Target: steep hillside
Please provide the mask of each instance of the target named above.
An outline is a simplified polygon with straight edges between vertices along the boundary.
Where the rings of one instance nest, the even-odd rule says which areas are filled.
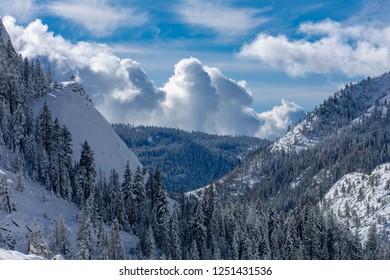
[[[390,150],[388,138],[390,131],[389,95],[390,89],[390,74],[387,73],[379,77],[365,80],[360,83],[348,86],[327,100],[317,109],[312,112],[299,124],[283,137],[268,148],[262,148],[237,168],[217,181],[220,190],[225,196],[231,193],[250,197],[255,195],[264,201],[272,200],[274,204],[282,209],[290,209],[301,203],[309,201],[315,203],[344,175],[357,171],[363,171],[369,174],[376,166],[390,161]]]
[[[81,85],[75,82],[63,82],[60,87],[54,89],[52,93],[34,100],[34,109],[35,115],[39,115],[45,102],[50,109],[54,119],[55,117],[70,130],[72,137],[73,154],[72,155],[73,161],[78,161],[80,158],[81,145],[86,139],[95,155],[95,163],[97,172],[101,169],[108,177],[112,168],[115,168],[122,175],[127,162],[128,161],[133,172],[140,164],[137,158],[131,150],[129,150],[125,144],[115,132],[105,118],[99,113]]]
[[[327,99],[320,106],[310,113],[298,124],[294,128],[279,139],[271,146],[271,151],[281,151],[279,150],[289,151],[293,150],[297,151],[311,147],[335,133],[340,129],[349,125],[357,118],[365,113],[376,104],[383,102],[390,93],[390,73],[386,73],[378,77],[372,78],[368,78],[358,83],[346,85],[346,87]]]
[[[97,258],[128,258],[135,255],[130,253],[138,242],[138,238],[132,234],[128,227],[124,230],[123,222],[120,226],[115,212],[102,216],[116,205],[124,207],[124,202],[116,199],[123,194],[113,195],[119,189],[119,176],[123,177],[123,169],[141,172],[140,164],[135,156],[117,135],[109,124],[98,112],[79,84],[72,82],[60,83],[51,81],[50,70],[45,75],[39,60],[30,61],[17,54],[8,40],[5,44],[1,38],[0,44],[0,248],[48,257],[58,252],[68,258],[86,259]],[[2,38],[6,38],[7,34],[0,21],[0,29]],[[24,256],[8,251],[7,256],[19,258]],[[86,140],[91,144],[83,146],[83,153],[80,157],[81,144]],[[117,172],[109,172],[114,167]],[[140,173],[140,182],[144,181]],[[128,179],[128,186],[133,183]],[[100,243],[100,251],[96,246]]]
[[[17,251],[28,254],[29,241],[33,240],[43,246],[43,248],[36,248],[36,254],[46,257],[53,257],[54,244],[53,246],[56,218],[63,217],[66,227],[68,227],[68,239],[69,243],[66,250],[65,258],[74,258],[78,250],[76,238],[79,230],[79,220],[80,210],[74,203],[66,201],[48,191],[40,184],[33,182],[25,181],[24,191],[17,191],[16,184],[17,176],[11,172],[0,169],[0,175],[1,181],[6,177],[9,196],[12,207],[11,214],[7,209],[6,205],[3,200],[3,196],[0,196],[0,247]],[[126,252],[129,252],[138,242],[136,237],[130,233],[122,232],[122,239]],[[97,228],[93,234],[93,239],[97,240]],[[13,254],[11,259],[17,259],[21,256]],[[95,259],[99,252],[96,250],[93,253]],[[3,184],[1,183],[0,190],[3,191]],[[43,255],[47,252],[48,255]]]
[[[365,241],[371,227],[375,225],[378,231],[383,233],[390,234],[390,164],[386,163],[379,166],[370,173],[355,172],[344,175],[340,180],[338,180],[326,194],[321,203],[322,208],[328,211],[332,211],[338,219],[348,226],[353,232],[357,232]]]
[[[179,129],[139,126],[135,127],[130,125],[116,124],[112,126],[118,134],[128,146],[137,156],[141,163],[150,169],[154,169],[158,166],[161,168],[163,180],[168,190],[172,191],[176,191],[183,187],[187,191],[201,187],[229,172],[253,151],[260,147],[269,145],[269,141],[253,137],[239,136],[222,136],[212,135],[200,132],[187,132]]]

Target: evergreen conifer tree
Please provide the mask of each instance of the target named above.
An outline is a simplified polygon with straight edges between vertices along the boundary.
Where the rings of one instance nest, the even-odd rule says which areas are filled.
[[[60,254],[64,256],[70,251],[70,244],[69,235],[70,231],[68,227],[66,226],[65,221],[62,215],[59,215],[54,221],[54,226],[52,231],[51,240],[51,249],[54,254]]]
[[[77,232],[77,243],[78,251],[76,254],[76,258],[80,260],[92,260],[93,246],[94,246],[92,230],[93,228],[89,211],[84,206],[79,213],[79,226]]]

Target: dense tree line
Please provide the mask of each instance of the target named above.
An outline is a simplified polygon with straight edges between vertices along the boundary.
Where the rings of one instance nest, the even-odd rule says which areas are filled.
[[[271,204],[262,202],[256,198],[251,200],[235,199],[221,200],[213,185],[207,187],[199,198],[182,193],[177,204],[169,205],[161,180],[159,169],[147,174],[138,169],[133,177],[127,169],[121,183],[114,171],[104,189],[115,188],[114,194],[107,192],[88,200],[81,217],[80,234],[78,236],[80,252],[84,252],[85,243],[89,245],[88,255],[79,258],[88,258],[113,259],[129,257],[129,252],[124,252],[119,237],[116,242],[110,243],[102,221],[111,224],[111,236],[118,235],[119,229],[133,232],[141,239],[133,254],[140,259],[300,259],[385,259],[390,257],[390,246],[375,228],[371,230],[367,240],[363,245],[359,237],[344,226],[339,224],[333,214],[324,215],[318,206],[308,203],[300,205],[289,211],[279,211]],[[92,232],[98,228],[98,237],[93,240]],[[129,195],[127,205],[125,195]],[[149,177],[145,182],[144,176]],[[126,180],[132,178],[131,182]]]
[[[113,127],[129,148],[133,150],[142,164],[150,169],[154,169],[159,165],[161,169],[161,175],[168,191],[177,191],[183,186],[187,192],[206,185],[211,181],[215,180],[229,172],[234,168],[253,151],[259,147],[268,145],[269,141],[263,140],[258,138],[245,136],[222,136],[212,135],[201,132],[187,132],[179,129],[148,126],[136,126],[121,124],[114,124]]]

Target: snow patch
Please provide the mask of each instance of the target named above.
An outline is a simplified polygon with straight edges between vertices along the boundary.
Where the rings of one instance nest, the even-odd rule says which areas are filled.
[[[303,132],[306,131],[310,132],[313,128],[313,124],[316,120],[316,116],[311,113],[311,117],[309,116],[299,123],[282,137],[273,143],[270,148],[272,152],[285,151],[289,152],[294,151],[300,152],[299,151],[307,149],[317,144],[321,139],[313,137],[311,138],[307,137]]]
[[[41,260],[45,259],[41,257],[33,254],[29,255],[24,254],[17,251],[10,250],[0,249],[0,260]]]
[[[136,168],[141,165],[134,153],[125,144],[116,133],[106,119],[98,112],[89,96],[86,93],[81,85],[76,82],[64,82],[61,89],[55,89],[53,93],[36,100],[34,106],[34,112],[35,116],[39,116],[43,106],[46,103],[52,113],[53,119],[58,118],[61,124],[65,124],[72,134],[72,138],[73,152],[72,157],[73,161],[78,161],[80,158],[81,145],[86,139],[94,153],[97,173],[100,169],[105,173],[106,177],[109,176],[111,169],[115,168],[119,174],[123,174],[124,169],[128,160],[132,171],[135,172]]]
[[[376,222],[378,231],[386,231],[390,233],[390,167],[390,162],[376,167],[371,174],[367,174],[359,172],[350,173],[344,176],[338,181],[332,187],[325,196],[325,198],[321,203],[321,207],[328,211],[332,211],[340,221],[344,222],[353,232],[357,232],[364,241],[366,239],[370,226]]]

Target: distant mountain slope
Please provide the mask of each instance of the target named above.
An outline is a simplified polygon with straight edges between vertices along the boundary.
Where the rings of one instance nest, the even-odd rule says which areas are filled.
[[[379,165],[390,161],[390,111],[389,107],[390,89],[390,74],[387,73],[379,77],[365,80],[357,84],[348,86],[328,99],[282,138],[267,148],[261,148],[237,168],[217,181],[218,188],[224,195],[231,194],[252,197],[256,196],[266,202],[271,202],[282,209],[290,209],[300,203],[316,203],[342,176],[355,171],[369,173]]]
[[[164,182],[165,182],[167,189],[173,191],[183,187],[187,190],[192,190],[200,187],[220,177],[230,171],[239,164],[241,160],[259,147],[270,145],[268,141],[253,137],[239,136],[234,137],[230,136],[222,136],[212,135],[200,132],[187,132],[179,129],[139,126],[135,127],[130,125],[116,124],[112,126],[118,134],[124,141],[136,154],[142,164],[152,169],[159,165],[161,169]]]
[[[101,169],[108,177],[112,168],[115,168],[122,175],[127,161],[130,161],[130,166],[134,172],[136,167],[140,165],[139,161],[132,151],[128,149],[125,144],[115,132],[107,121],[97,110],[94,105],[85,92],[82,86],[75,82],[67,82],[62,84],[62,88],[53,90],[53,93],[34,100],[34,106],[35,115],[38,116],[45,102],[51,111],[54,118],[58,118],[61,124],[65,124],[72,134],[73,154],[73,160],[80,160],[80,155],[81,145],[86,139],[95,155],[95,162],[97,172]]]
[[[372,78],[368,78],[358,83],[346,85],[346,87],[324,101],[324,103],[310,113],[298,124],[290,131],[274,143],[271,147],[272,151],[284,150],[286,151],[306,149],[315,145],[338,130],[351,124],[351,122],[366,112],[369,108],[379,104],[382,99],[382,103],[390,93],[390,73],[386,73],[378,77]]]

